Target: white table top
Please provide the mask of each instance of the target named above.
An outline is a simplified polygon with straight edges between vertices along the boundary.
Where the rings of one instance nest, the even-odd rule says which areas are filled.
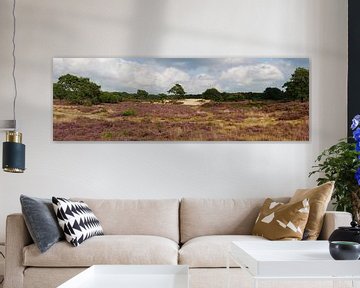
[[[118,287],[125,288],[188,288],[188,266],[180,265],[94,265],[74,277],[58,287],[59,288],[97,288],[101,287],[112,288]]]
[[[329,245],[328,241],[263,241],[259,242],[251,241],[237,241],[232,243],[230,252],[235,261],[241,266],[246,268],[253,276],[260,277],[342,277],[360,277],[360,260],[334,260],[329,253]]]

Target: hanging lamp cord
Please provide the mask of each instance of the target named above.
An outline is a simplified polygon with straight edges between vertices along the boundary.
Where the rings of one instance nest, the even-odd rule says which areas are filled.
[[[13,47],[12,51],[13,63],[12,75],[14,87],[14,91],[13,108],[13,119],[15,122],[15,131],[16,129],[16,110],[17,90],[17,84],[15,75],[16,65],[16,57],[15,53],[16,45],[15,41],[16,31],[16,17],[15,12],[16,4],[16,0],[13,0],[12,14],[13,18],[13,28],[12,43]]]

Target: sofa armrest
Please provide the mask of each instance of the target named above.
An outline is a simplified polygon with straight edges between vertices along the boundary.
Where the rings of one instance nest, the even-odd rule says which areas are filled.
[[[8,216],[6,222],[6,248],[5,252],[6,256],[5,265],[5,273],[4,288],[23,288],[23,275],[25,268],[23,265],[23,248],[33,242],[25,224],[22,214],[12,214]]]
[[[352,221],[352,216],[351,214],[347,212],[337,211],[326,211],[324,218],[324,220],[322,230],[320,234],[319,239],[323,240],[327,240],[330,236],[332,232],[340,226],[349,226],[351,221]]]

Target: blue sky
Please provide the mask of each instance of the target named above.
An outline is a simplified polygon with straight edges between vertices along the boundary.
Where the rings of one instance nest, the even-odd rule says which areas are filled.
[[[175,83],[180,83],[188,94],[195,93],[201,93],[207,89],[215,87],[222,92],[262,92],[268,87],[280,87],[286,82],[297,67],[303,67],[309,69],[309,58],[245,58],[239,57],[221,58],[133,58],[53,58],[53,81],[56,82],[59,76],[69,73],[83,77],[87,77],[100,86],[103,91],[117,91],[136,92],[139,88],[152,93],[166,93]]]

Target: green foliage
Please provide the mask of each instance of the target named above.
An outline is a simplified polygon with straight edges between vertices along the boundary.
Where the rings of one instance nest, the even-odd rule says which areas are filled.
[[[274,87],[269,87],[265,89],[263,93],[263,97],[264,99],[273,100],[279,100],[284,99],[284,92],[278,88]]]
[[[116,92],[112,92],[102,91],[100,95],[99,99],[101,103],[117,103],[122,101],[122,98],[120,93]]]
[[[232,102],[241,101],[246,99],[246,97],[244,93],[234,92],[236,93],[230,93],[225,92],[221,93],[221,101],[228,102]]]
[[[136,111],[132,109],[128,109],[130,110],[126,110],[121,113],[122,116],[134,116],[136,115]]]
[[[114,136],[115,135],[111,132],[104,132],[102,135],[102,139],[109,140],[111,140]]]
[[[53,98],[56,99],[62,100],[66,98],[67,96],[67,92],[63,87],[63,86],[58,83],[53,83]]]
[[[255,92],[242,92],[244,93],[240,93],[243,95],[244,99],[253,100],[262,100],[263,98],[263,93]]]
[[[181,98],[186,94],[185,90],[183,88],[180,84],[176,83],[178,84],[176,84],[166,92],[170,93],[168,94],[173,94],[173,95],[178,97]]]
[[[216,101],[221,101],[222,99],[222,93],[220,92],[215,88],[210,88],[208,89],[202,93],[204,99]]]
[[[89,80],[89,78],[79,77],[69,74],[65,74],[67,75],[60,76],[57,83],[54,83],[53,89],[54,98],[63,99],[67,100],[75,104],[89,105],[96,104],[100,103],[101,86],[100,86]]]
[[[283,85],[282,87],[286,89],[285,93],[286,93],[287,98],[292,99],[300,99],[301,101],[308,100],[309,98],[309,70],[304,68],[298,67],[295,71],[291,76],[290,80]]]
[[[149,94],[147,91],[139,89],[136,94],[137,94],[138,98],[143,99],[144,99],[148,98]]]
[[[359,152],[356,152],[354,143],[348,143],[345,139],[325,150],[317,157],[316,161],[317,165],[313,166],[314,170],[309,173],[309,177],[315,174],[320,174],[316,180],[319,185],[331,181],[335,181],[335,188],[332,197],[337,211],[345,211],[352,212],[352,192],[358,191],[359,187],[354,175],[360,165],[360,161],[358,158]]]
[[[116,92],[100,91],[101,87],[87,78],[79,77],[74,75],[68,74],[60,76],[57,82],[53,84],[53,99],[65,100],[73,104],[88,105],[103,103],[117,103],[123,101],[136,101],[163,102],[166,100],[177,100],[186,98],[193,99],[205,99],[217,102],[236,102],[246,100],[282,100],[287,99],[291,100],[298,99],[304,100],[309,98],[309,70],[302,68],[297,68],[293,74],[290,80],[283,85],[286,89],[285,93],[277,87],[267,87],[263,93],[253,92],[221,92],[214,88],[209,88],[201,94],[187,94],[181,84],[177,83],[167,91],[169,94],[162,93],[156,94],[149,94],[146,90],[138,89],[136,93],[120,92]],[[168,97],[170,93],[173,97]]]
[[[166,99],[167,97],[168,96],[164,93],[161,93],[157,95],[157,98],[162,99]]]
[[[263,97],[262,98],[263,93],[243,92],[221,92],[219,91],[215,88],[209,88],[200,95],[191,95],[192,97],[187,96],[187,98],[204,99],[211,100],[217,102],[235,102],[244,100],[249,99],[262,99]]]

